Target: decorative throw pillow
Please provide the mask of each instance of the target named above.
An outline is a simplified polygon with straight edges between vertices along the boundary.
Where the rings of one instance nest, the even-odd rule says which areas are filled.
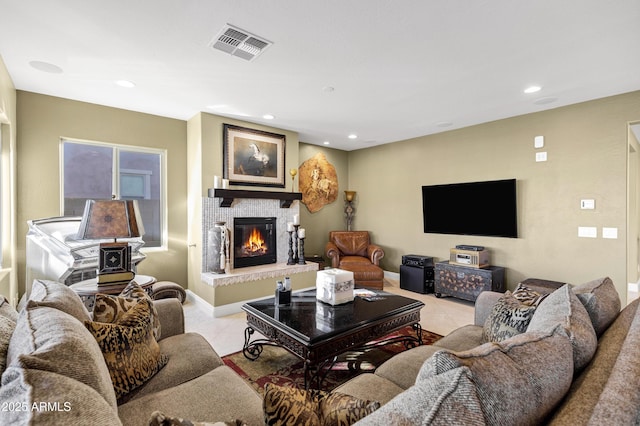
[[[167,356],[161,354],[159,346],[153,335],[150,318],[151,304],[147,299],[140,299],[138,303],[121,316],[115,323],[85,322],[86,326],[96,339],[101,349],[118,399],[143,384],[159,371],[168,361]]]
[[[378,402],[362,400],[355,397],[337,392],[328,392],[317,390],[305,390],[296,388],[280,386],[268,383],[265,387],[263,405],[265,424],[274,425],[299,425],[303,424],[327,426],[340,425],[351,425],[381,407]]]
[[[619,314],[621,307],[621,302],[617,291],[612,281],[609,277],[605,277],[576,286],[572,288],[573,291],[586,308],[595,330],[598,336],[602,335]]]
[[[54,308],[39,305],[35,302],[29,300],[21,312],[14,331],[8,356],[8,365],[32,370],[48,371],[57,375],[64,376],[85,384],[98,393],[113,409],[117,409],[117,402],[109,371],[105,362],[101,349],[83,323],[64,312]]]
[[[357,426],[402,425],[482,425],[486,424],[477,392],[469,368],[465,367],[459,367],[422,381],[415,384],[386,403],[378,410],[359,421]]]
[[[573,374],[572,346],[563,327],[557,326],[549,332],[529,332],[520,334],[500,343],[487,343],[468,351],[456,352],[445,350],[438,351],[423,364],[416,380],[416,385],[449,371],[461,367],[467,367],[477,392],[487,424],[495,425],[538,424],[556,407],[571,386]]]
[[[159,317],[151,299],[147,293],[136,283],[132,280],[118,296],[109,295],[98,293],[95,297],[95,303],[93,313],[93,320],[97,322],[110,323],[116,323],[119,319],[142,299],[150,300],[151,308],[151,320],[154,336],[156,340],[160,340],[161,330]]]
[[[483,342],[500,342],[518,334],[525,332],[534,313],[539,303],[544,299],[547,294],[541,294],[529,288],[522,284],[518,285],[512,294],[509,290],[496,302],[491,313],[487,318],[484,324],[483,331]]]
[[[168,416],[161,412],[157,411],[153,412],[149,421],[149,426],[248,426],[248,424],[241,420],[237,420],[229,422],[198,422],[176,417]]]
[[[548,331],[553,329],[559,324],[565,329],[573,347],[573,359],[575,371],[579,371],[587,365],[595,353],[598,341],[595,331],[588,313],[583,305],[567,284],[550,294],[538,308],[530,322],[527,332],[538,331]]]

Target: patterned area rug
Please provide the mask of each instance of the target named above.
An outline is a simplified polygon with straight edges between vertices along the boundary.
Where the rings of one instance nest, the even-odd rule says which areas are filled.
[[[223,362],[246,380],[259,392],[263,393],[264,386],[268,383],[273,383],[283,386],[293,386],[304,389],[304,362],[283,348],[265,345],[263,351],[258,359],[254,361],[247,359],[241,351],[223,357]],[[399,342],[365,351],[355,351],[341,355],[331,369],[324,369],[325,376],[321,386],[322,390],[331,390],[353,377],[364,372],[370,372],[395,354],[406,350],[404,343]],[[393,337],[415,335],[415,331],[409,325],[379,340],[386,340]],[[423,344],[431,344],[443,336],[423,330],[422,331]],[[360,365],[360,370],[354,370],[354,365]]]

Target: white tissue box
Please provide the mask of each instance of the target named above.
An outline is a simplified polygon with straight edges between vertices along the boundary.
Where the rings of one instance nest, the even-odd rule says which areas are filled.
[[[334,305],[346,303],[353,301],[354,297],[354,277],[353,272],[334,268],[332,269],[327,269],[317,272],[316,285],[316,294],[317,300]]]

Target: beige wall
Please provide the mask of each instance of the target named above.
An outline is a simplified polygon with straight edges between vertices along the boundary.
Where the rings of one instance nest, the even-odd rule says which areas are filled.
[[[0,244],[2,252],[2,265],[0,265],[0,294],[6,296],[13,304],[17,303],[18,297],[16,266],[15,208],[15,160],[16,138],[16,91],[10,76],[0,56],[0,128],[2,145],[0,149],[1,162],[0,167],[1,174],[0,179],[1,189],[0,193],[2,197],[0,201],[1,210],[0,214],[2,218],[0,234]]]
[[[382,262],[385,270],[398,271],[402,254],[413,253],[433,256],[441,260],[447,259],[450,248],[458,244],[476,244],[488,247],[492,254],[492,263],[506,268],[509,289],[526,276],[578,283],[604,276],[612,277],[621,296],[626,300],[626,200],[627,122],[640,119],[640,91],[617,96],[493,122],[439,134],[356,151],[349,153],[349,187],[358,191],[358,210],[355,221],[355,229],[369,229],[374,241],[384,247],[386,255]],[[425,234],[422,227],[421,185],[500,179],[517,178],[519,239]],[[599,238],[593,239],[576,237],[578,226],[598,226]],[[618,239],[603,239],[600,235],[602,227],[618,227]],[[579,203],[582,198],[593,198],[596,202],[596,210],[580,210]],[[533,140],[536,135],[545,136],[545,147],[541,150],[534,149]],[[547,151],[548,162],[535,163],[535,151]]]
[[[285,180],[286,188],[277,188],[246,186],[232,186],[231,189],[244,189],[272,191],[291,191],[291,180],[288,172],[289,168],[297,167],[298,161],[298,134],[294,132],[204,113],[199,113],[188,121],[188,127],[189,199],[193,209],[189,214],[190,221],[189,226],[190,243],[189,254],[189,289],[212,305],[217,306],[242,300],[246,293],[245,287],[240,285],[214,288],[203,282],[200,277],[202,269],[202,217],[201,198],[207,196],[208,189],[213,187],[214,176],[223,176],[223,123],[285,135],[286,139],[285,148]],[[271,279],[268,284],[259,281],[253,288],[259,288],[261,296],[269,295],[273,290],[273,283]]]
[[[28,220],[61,215],[60,196],[60,138],[62,137],[127,145],[158,148],[167,150],[167,169],[168,225],[169,235],[168,250],[147,252],[147,259],[139,265],[138,273],[156,276],[160,280],[170,280],[186,286],[187,279],[186,258],[187,218],[186,121],[172,119],[21,91],[17,93],[18,130],[17,161],[18,212],[17,225],[19,260],[20,293],[24,292],[25,259],[24,254]]]
[[[338,178],[338,197],[333,203],[326,205],[320,210],[311,214],[304,204],[300,205],[301,225],[306,229],[305,255],[311,256],[316,254],[324,256],[324,247],[328,239],[328,231],[346,229],[346,223],[344,215],[344,191],[353,188],[349,188],[348,152],[309,144],[301,143],[300,146],[298,167],[304,162],[319,153],[324,153],[329,163],[335,167]],[[298,188],[298,177],[296,183],[296,191]],[[356,206],[358,200],[356,194]],[[356,210],[356,218],[359,211]]]

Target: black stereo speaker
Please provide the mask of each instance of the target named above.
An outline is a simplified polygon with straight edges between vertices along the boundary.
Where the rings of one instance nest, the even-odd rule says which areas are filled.
[[[433,266],[428,266],[420,267],[405,265],[400,265],[400,288],[419,293],[425,294],[434,292],[434,270]]]

